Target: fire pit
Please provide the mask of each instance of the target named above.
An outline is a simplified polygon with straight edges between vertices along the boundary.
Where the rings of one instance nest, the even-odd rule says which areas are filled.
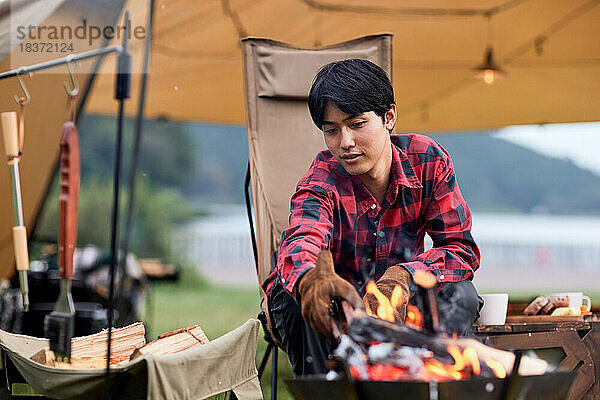
[[[295,400],[321,399],[326,396],[328,400],[347,399],[355,400],[416,399],[479,399],[483,400],[526,399],[566,399],[575,376],[575,372],[559,371],[546,372],[548,367],[545,361],[491,348],[471,339],[455,339],[425,333],[407,326],[395,324],[368,316],[354,318],[346,335],[342,335],[341,341],[329,366],[331,370],[328,374],[298,377],[285,380]],[[469,361],[469,352],[475,357]],[[512,364],[507,366],[508,359]]]
[[[538,399],[542,400],[557,400],[567,398],[568,392],[574,377],[574,372],[552,372],[542,375],[514,377],[507,395],[507,379],[477,377],[464,380],[440,382],[354,381],[342,376],[330,381],[324,375],[308,376],[287,379],[286,383],[290,391],[296,400],[309,400],[327,398],[327,400],[398,400],[402,399],[419,400],[451,400],[464,399],[491,400],[517,399],[530,400]]]
[[[547,362],[536,357],[495,349],[471,338],[450,337],[438,330],[437,308],[434,290],[435,280],[424,275],[423,279],[416,279],[418,307],[408,308],[405,324],[395,323],[394,314],[395,306],[393,293],[391,302],[374,290],[373,293],[379,301],[378,309],[365,312],[351,309],[348,304],[332,304],[331,313],[339,343],[328,366],[331,371],[325,375],[296,377],[286,381],[291,392],[297,400],[325,398],[329,400],[344,399],[366,400],[407,399],[566,399],[575,376],[574,372],[552,370]]]

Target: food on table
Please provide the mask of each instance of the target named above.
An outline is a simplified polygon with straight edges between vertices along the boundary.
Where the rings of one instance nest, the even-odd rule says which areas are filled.
[[[539,296],[530,303],[525,309],[523,313],[526,315],[555,315],[554,311],[560,308],[568,308],[569,304],[569,296],[554,298],[543,296]],[[567,314],[570,315],[582,315],[580,314]]]
[[[548,304],[549,300],[546,296],[540,296],[535,299],[525,308],[524,313],[526,315],[536,315],[542,308]]]

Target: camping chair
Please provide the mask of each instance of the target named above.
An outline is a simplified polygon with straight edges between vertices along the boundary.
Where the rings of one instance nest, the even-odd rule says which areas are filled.
[[[391,76],[391,34],[382,34],[363,37],[350,41],[317,49],[305,49],[266,39],[249,38],[242,41],[244,60],[249,128],[249,163],[246,178],[246,200],[259,286],[263,300],[261,304],[262,311],[259,315],[269,345],[259,368],[259,379],[264,369],[269,355],[272,349],[272,398],[276,398],[277,346],[277,336],[273,334],[262,284],[274,266],[274,255],[279,247],[282,231],[288,227],[291,197],[299,180],[306,172],[317,153],[325,148],[322,134],[314,125],[310,117],[307,105],[308,92],[313,78],[321,66],[333,61],[354,58],[368,59],[380,66]],[[250,181],[252,185],[252,200],[256,225],[255,231],[251,212],[249,188]]]

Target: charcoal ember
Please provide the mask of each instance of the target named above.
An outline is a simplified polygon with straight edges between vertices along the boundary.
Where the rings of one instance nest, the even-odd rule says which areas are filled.
[[[368,358],[371,363],[375,363],[388,362],[393,356],[396,350],[396,346],[392,343],[381,343],[370,346],[367,354]]]
[[[352,320],[347,334],[358,343],[388,342],[417,348],[424,347],[432,351],[438,357],[449,357],[446,343],[433,335],[427,334],[404,325],[395,324],[390,322],[370,317],[360,317]]]
[[[343,334],[340,337],[340,341],[337,347],[334,351],[333,355],[343,359],[349,367],[355,368],[359,375],[359,379],[368,380],[369,376],[366,362],[367,356],[359,345],[347,335]]]
[[[433,357],[433,353],[427,349],[404,346],[398,347],[391,343],[383,343],[370,346],[367,354],[370,364],[390,364],[403,369],[407,370],[407,373],[413,376],[418,376],[419,372],[424,366],[424,360],[430,359]]]

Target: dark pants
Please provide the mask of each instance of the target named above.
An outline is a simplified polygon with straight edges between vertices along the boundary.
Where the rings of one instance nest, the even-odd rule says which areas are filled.
[[[268,297],[268,302],[273,328],[278,335],[291,363],[294,374],[299,375],[320,374],[326,372],[325,362],[335,347],[335,342],[318,335],[303,319],[298,305],[295,301],[283,288],[276,279]],[[479,312],[483,303],[471,281],[464,281],[455,283],[445,283],[438,295],[438,308],[441,331],[451,334],[455,332],[462,336],[469,334],[472,325],[479,317]],[[411,299],[412,304],[415,299],[414,295]]]

